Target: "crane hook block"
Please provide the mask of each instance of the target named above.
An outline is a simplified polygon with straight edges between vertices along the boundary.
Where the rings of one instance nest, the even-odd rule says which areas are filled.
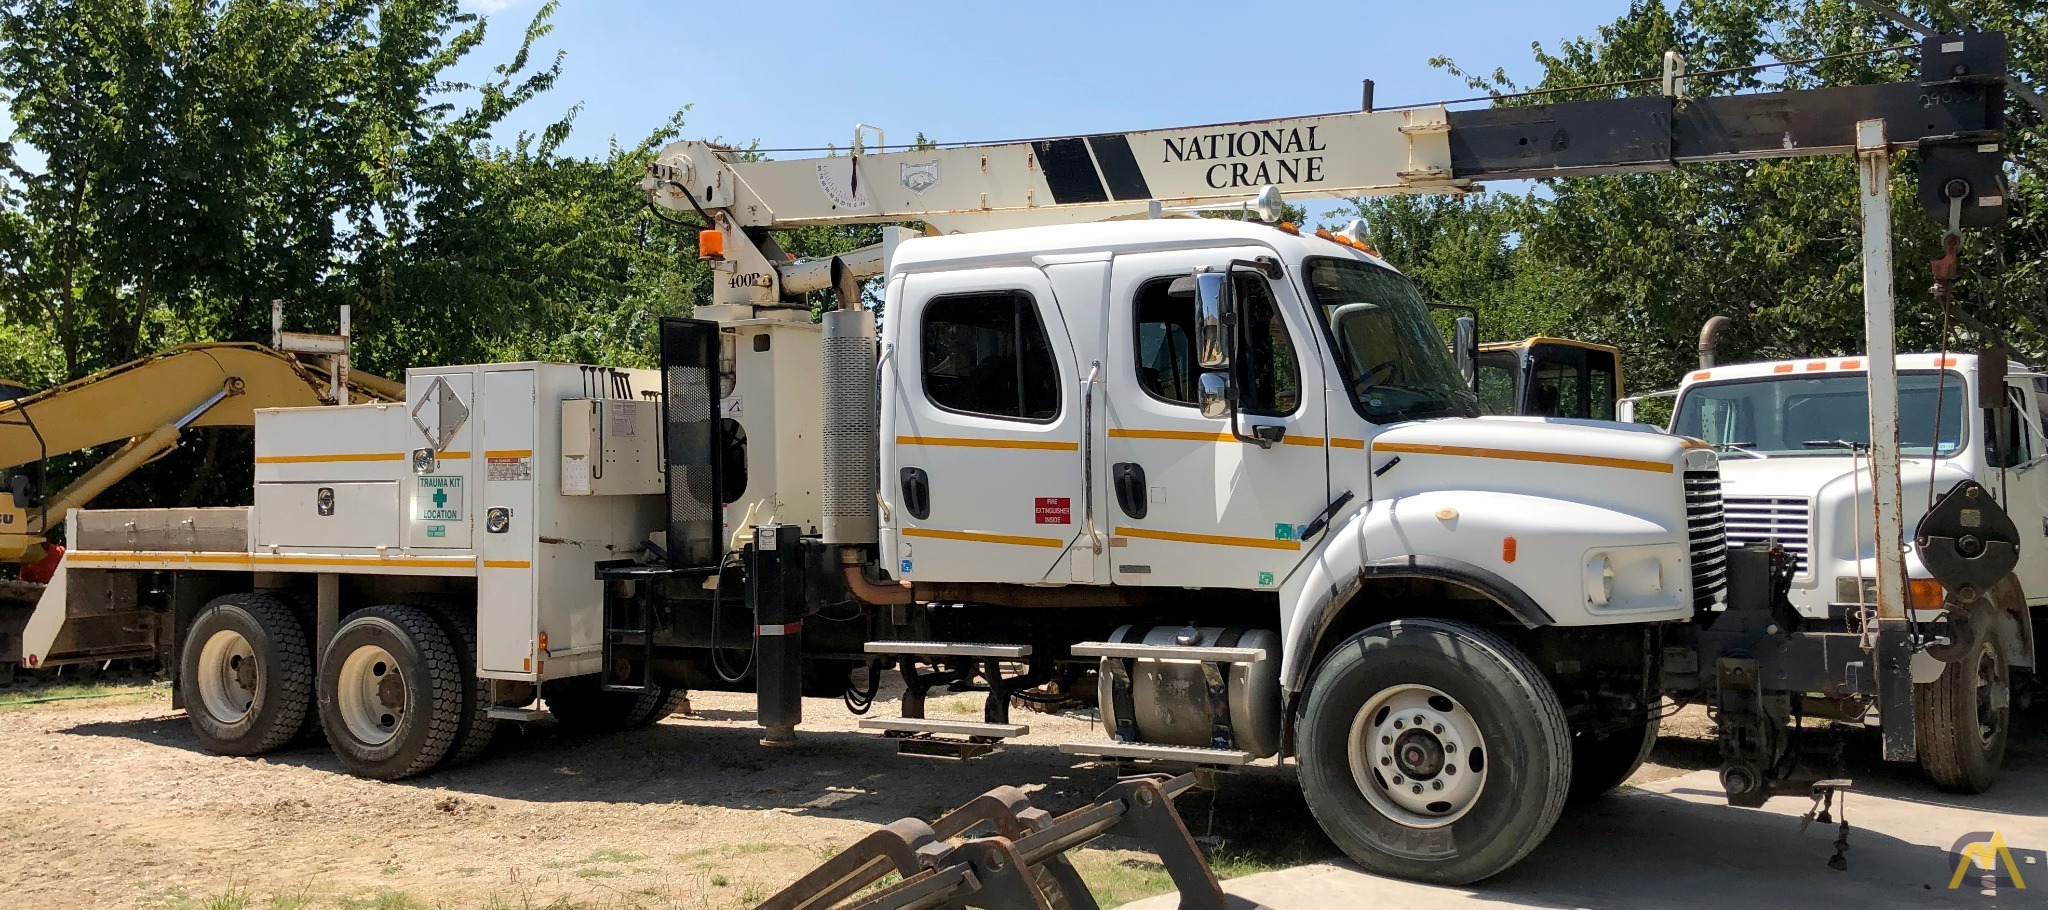
[[[1926,567],[1959,604],[1970,604],[2013,570],[2019,559],[2019,535],[2017,527],[1988,490],[1973,480],[1956,483],[1925,515],[1916,528],[1914,542]]]

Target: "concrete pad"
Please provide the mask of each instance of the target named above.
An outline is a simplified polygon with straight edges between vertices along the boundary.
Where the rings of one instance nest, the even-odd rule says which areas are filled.
[[[1593,805],[1568,810],[1543,845],[1506,874],[1468,887],[1436,887],[1370,876],[1345,863],[1322,863],[1226,881],[1234,910],[1330,910],[1369,907],[1379,910],[1450,910],[1467,907],[1603,908],[1697,910],[1797,907],[1813,910],[1870,910],[1895,907],[2048,908],[2048,767],[2009,768],[1993,792],[1979,796],[1945,794],[1911,780],[1876,780],[1846,799],[1851,830],[1847,872],[1827,868],[1837,826],[1814,824],[1801,834],[1796,821],[1811,801],[1780,798],[1758,811],[1726,807],[1714,772],[1702,771],[1620,792]],[[1986,893],[1969,873],[1961,889],[1948,889],[1955,868],[1947,852],[1966,834],[1999,831],[2015,857],[2026,889],[2007,887]],[[1179,896],[1170,894],[1127,904],[1124,910],[1175,910]]]

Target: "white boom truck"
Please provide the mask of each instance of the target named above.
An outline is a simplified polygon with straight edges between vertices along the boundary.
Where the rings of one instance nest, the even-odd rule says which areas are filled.
[[[1856,356],[1709,366],[1690,372],[1677,392],[1670,430],[1712,443],[1720,452],[1727,535],[1731,543],[1779,543],[1796,566],[1786,596],[1801,618],[1817,626],[1843,627],[1876,600],[1865,375],[1868,357]],[[1986,373],[1978,354],[1926,354],[1900,356],[1899,415],[1903,514],[1908,528],[1916,525],[1938,497],[1963,481],[1975,481],[1994,496],[2028,543],[2048,544],[2048,441],[2041,432],[2048,409],[2048,376],[2016,361]],[[2013,721],[2013,694],[2027,692],[2038,680],[2040,610],[2048,603],[2048,560],[2024,559],[1987,593],[1997,611],[1962,659],[1950,662],[1940,680],[1923,684],[1915,699],[1929,713],[1940,704],[1966,706],[1988,747],[1957,762],[1922,754],[1922,763],[1942,785],[1982,790],[1995,772]],[[1947,594],[1912,546],[1905,551],[1911,606],[1921,622],[1941,620]]]
[[[1018,733],[1010,703],[1096,689],[1107,735],[1062,747],[1084,757],[1227,767],[1292,757],[1314,814],[1340,848],[1372,870],[1446,883],[1495,875],[1535,848],[1572,794],[1595,795],[1622,782],[1648,750],[1665,690],[1718,701],[1733,801],[1753,804],[1802,780],[1787,723],[1804,702],[1863,705],[1899,674],[1909,632],[1893,624],[1826,639],[1769,627],[1770,555],[1724,548],[1716,454],[1705,444],[1650,428],[1478,416],[1471,389],[1412,284],[1352,236],[1245,222],[1153,217],[1186,207],[1236,205],[1264,184],[1315,196],[1460,191],[1482,180],[1665,168],[1704,158],[1847,152],[1858,144],[1847,113],[1913,124],[1873,154],[1998,123],[1999,81],[1956,80],[1954,72],[2003,74],[2002,35],[1929,40],[1923,82],[1685,101],[1669,96],[1465,112],[1429,107],[1019,143],[764,162],[701,142],[664,149],[644,183],[655,206],[701,221],[699,252],[717,268],[712,301],[662,325],[660,369],[650,374],[532,363],[411,370],[405,404],[259,413],[256,506],[218,517],[223,533],[194,540],[179,513],[72,515],[73,549],[37,610],[30,653],[70,617],[137,602],[178,619],[180,693],[206,746],[246,755],[291,741],[316,708],[329,742],[352,771],[401,778],[474,754],[496,722],[541,714],[591,728],[648,722],[690,684],[753,689],[768,744],[795,737],[805,689],[840,691],[893,665],[906,681],[900,717],[863,720],[915,752],[968,757]],[[825,261],[790,261],[772,232],[811,225],[912,221],[958,235],[906,237]],[[1953,155],[1943,139],[1923,144],[1923,173],[1994,186],[1998,146],[1978,135]],[[924,718],[929,688],[972,684],[990,692],[980,722]],[[858,279],[882,276],[887,319],[862,308]],[[828,289],[839,305],[813,324],[805,293]],[[1967,214],[1995,219],[2003,203],[1975,193]],[[1826,102],[1834,117],[1805,116],[1800,99]]]

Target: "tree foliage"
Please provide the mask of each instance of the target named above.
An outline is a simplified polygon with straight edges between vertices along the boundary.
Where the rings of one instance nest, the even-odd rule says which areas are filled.
[[[1455,199],[1398,197],[1355,202],[1378,246],[1439,299],[1478,306],[1489,338],[1509,338],[1542,332],[1599,340],[1623,348],[1635,389],[1667,386],[1690,365],[1699,325],[1716,314],[1735,318],[1722,356],[1739,360],[1834,355],[1863,349],[1859,215],[1853,162],[1841,157],[1690,165],[1671,172],[1544,181],[1527,191]],[[1732,70],[1691,79],[1690,96],[1918,79],[1917,60],[1906,53],[1861,54],[1795,67],[1745,69],[1760,64],[1915,43],[1915,35],[1849,0],[1690,0],[1674,4],[1639,0],[1625,15],[1589,36],[1532,51],[1541,78],[1523,87],[1500,69],[1481,74],[1438,60],[1480,90],[1506,95],[1524,90],[1603,86],[1497,101],[1509,105],[1655,94],[1665,50],[1678,49],[1694,72]],[[1960,308],[2010,332],[2024,351],[2048,354],[2048,172],[2047,135],[2038,112],[2016,103],[2009,108],[2011,222],[1999,230],[1970,232],[1958,292]],[[1893,200],[1900,346],[1928,350],[1943,344],[1943,320],[1928,291],[1940,231],[1914,203],[1914,157],[1896,161]],[[1984,0],[1972,3],[1903,3],[1906,13],[1939,29],[2003,29],[2011,35],[2013,79],[2039,89],[2048,69],[2048,10],[2038,3]],[[1957,331],[1951,345],[1981,341]]]

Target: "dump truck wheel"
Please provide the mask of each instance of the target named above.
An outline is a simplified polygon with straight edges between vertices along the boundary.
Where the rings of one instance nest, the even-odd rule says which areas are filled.
[[[489,714],[492,707],[492,681],[477,674],[477,633],[475,617],[458,609],[449,609],[436,613],[442,621],[443,630],[455,645],[461,672],[467,683],[464,687],[459,726],[454,745],[442,763],[442,767],[452,767],[472,761],[483,753],[493,740],[498,728],[498,721]]]
[[[1556,822],[1571,782],[1572,747],[1564,712],[1554,692],[1528,658],[1497,636],[1460,622],[1411,618],[1371,627],[1340,644],[1316,669],[1298,724],[1300,777],[1310,810],[1339,847],[1369,872],[1441,884],[1466,884],[1498,874],[1532,851]]]
[[[242,756],[260,754],[284,746],[299,735],[313,706],[314,677],[312,652],[304,628],[289,607],[276,598],[261,594],[233,594],[211,600],[195,617],[185,636],[178,681],[185,697],[189,721],[203,748],[212,753]]]
[[[1980,639],[1964,657],[1945,666],[1941,676],[1934,683],[1915,686],[1915,717],[1919,764],[1930,779],[1945,790],[1978,794],[1992,788],[1999,775],[2011,727],[2011,673],[2004,647],[1994,636]]]
[[[639,692],[603,691],[599,676],[589,675],[549,681],[542,685],[541,695],[549,711],[563,728],[585,732],[614,732],[641,726],[659,719],[672,711],[657,714],[674,690],[658,687]]]
[[[1580,803],[1596,799],[1618,788],[1642,766],[1656,744],[1661,724],[1660,717],[1653,716],[1646,722],[1598,739],[1589,734],[1576,736],[1573,741],[1572,780],[1567,802]]]
[[[461,730],[465,690],[473,684],[462,676],[462,664],[453,642],[431,614],[411,605],[383,605],[354,613],[338,628],[321,665],[319,690],[322,719],[332,750],[354,774],[385,781],[413,776],[431,769],[450,753]]]

